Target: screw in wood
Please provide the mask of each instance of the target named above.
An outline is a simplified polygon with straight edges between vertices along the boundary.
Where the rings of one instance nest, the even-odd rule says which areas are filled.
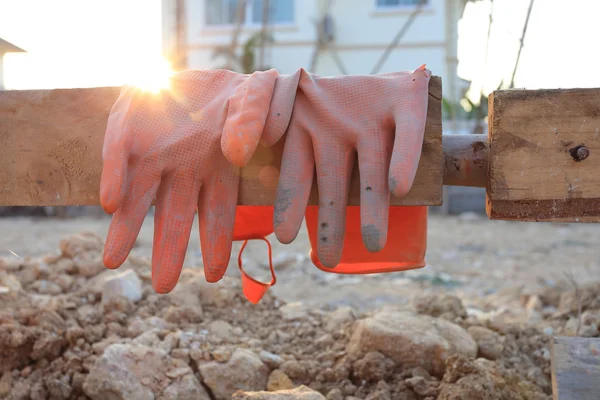
[[[588,158],[590,154],[590,152],[588,148],[584,145],[579,145],[569,150],[569,152],[574,161],[579,162],[584,160]]]

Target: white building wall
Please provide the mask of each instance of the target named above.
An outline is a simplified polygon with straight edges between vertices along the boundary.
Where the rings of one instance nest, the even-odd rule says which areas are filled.
[[[434,74],[442,77],[444,96],[456,98],[459,94],[455,87],[456,72],[456,28],[463,0],[430,0],[430,4],[423,9],[382,68],[380,72],[388,72],[414,69],[425,63]],[[389,11],[376,10],[375,0],[332,0],[331,14],[334,18],[336,35],[335,46],[345,68],[349,74],[369,74],[393,38],[411,14],[412,8]],[[272,32],[276,43],[268,50],[266,63],[284,73],[291,73],[300,68],[309,69],[316,38],[316,29],[314,22],[319,16],[320,0],[295,0],[295,22],[287,25],[273,25]],[[187,25],[188,67],[197,69],[221,67],[224,59],[212,59],[212,52],[216,45],[226,45],[230,43],[233,27],[212,27],[204,25],[205,15],[204,0],[187,0],[185,4]],[[170,46],[170,32],[174,32],[174,0],[163,0],[164,20],[163,26],[165,47]],[[315,73],[322,75],[342,75],[330,54],[324,51],[319,57]],[[240,37],[240,46],[251,35],[260,31],[260,26],[245,26]],[[447,25],[449,19],[454,22]]]

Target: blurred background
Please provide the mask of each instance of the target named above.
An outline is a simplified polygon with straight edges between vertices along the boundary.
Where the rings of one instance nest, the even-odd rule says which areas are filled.
[[[413,69],[424,64],[443,81],[443,134],[487,134],[487,96],[495,89],[600,87],[600,75],[587,72],[600,71],[600,59],[593,51],[594,28],[600,9],[598,0],[299,0],[0,0],[0,87],[6,90],[117,86],[127,83],[150,87],[161,86],[171,71],[183,69],[226,68],[246,73],[273,67],[286,74],[303,68],[321,75],[370,74]],[[428,276],[418,282],[437,282],[446,287],[493,291],[516,281],[547,285],[564,278],[565,265],[585,280],[597,275],[599,256],[589,249],[597,248],[597,227],[568,224],[527,224],[486,220],[484,188],[446,187],[444,206],[431,208],[427,268],[413,276]],[[55,248],[58,235],[88,230],[104,237],[110,221],[98,207],[36,208],[4,208],[0,211],[5,217],[0,225],[7,234],[0,242],[0,249],[7,255],[39,254]],[[301,297],[332,277],[315,271],[306,260],[308,245],[305,233],[293,246],[279,246],[285,266],[300,262],[303,266],[278,282],[278,287],[284,295]],[[363,278],[335,277],[350,289],[360,283],[362,290],[349,297],[323,287],[323,295],[358,302],[363,295],[373,299],[396,295],[395,285],[387,295],[380,281],[374,281],[370,295]],[[152,244],[152,217],[145,224],[135,251],[149,255]],[[185,265],[201,265],[201,257],[196,234],[192,238]],[[297,286],[292,277],[311,271],[305,285]],[[257,263],[264,266],[264,255],[258,252]],[[407,273],[397,280],[400,284],[413,275]]]

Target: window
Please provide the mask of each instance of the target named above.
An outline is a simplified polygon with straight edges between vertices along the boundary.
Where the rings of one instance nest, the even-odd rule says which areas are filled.
[[[394,7],[417,6],[422,1],[420,0],[376,0],[376,6],[379,8]],[[425,6],[429,1],[430,0],[426,0],[423,2]]]
[[[236,21],[236,14],[238,5],[240,0],[205,0],[206,24],[211,26],[226,25],[234,25]],[[294,0],[269,0],[269,22],[272,24],[288,24],[294,22]],[[263,17],[263,0],[246,0],[246,7],[243,25],[261,25]]]

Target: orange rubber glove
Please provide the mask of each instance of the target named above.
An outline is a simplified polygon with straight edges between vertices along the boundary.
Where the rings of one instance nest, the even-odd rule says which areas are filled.
[[[412,186],[420,157],[426,120],[428,100],[428,87],[431,74],[423,65],[413,72],[404,72],[367,76],[320,77],[303,71],[300,78],[293,112],[286,137],[276,198],[274,216],[275,233],[279,241],[287,244],[294,240],[304,218],[316,168],[319,197],[317,255],[323,266],[332,268],[339,264],[343,250],[348,190],[356,153],[358,158],[361,185],[360,216],[362,239],[369,252],[377,252],[384,248],[387,240],[390,192],[399,197],[406,195]]]
[[[178,73],[173,77],[171,89],[158,94],[146,93],[131,87],[124,87],[109,116],[103,150],[104,165],[101,179],[100,198],[104,210],[113,215],[104,251],[104,263],[109,268],[117,268],[125,261],[135,242],[144,219],[154,199],[156,204],[152,264],[152,280],[154,289],[159,293],[168,293],[177,283],[185,256],[196,209],[199,216],[200,237],[206,280],[213,283],[222,278],[230,260],[239,184],[239,168],[247,163],[256,149],[270,113],[282,113],[290,110],[269,109],[272,99],[279,98],[282,104],[289,104],[296,92],[274,94],[278,73],[274,70],[245,75],[223,70],[198,71],[192,70]]]

